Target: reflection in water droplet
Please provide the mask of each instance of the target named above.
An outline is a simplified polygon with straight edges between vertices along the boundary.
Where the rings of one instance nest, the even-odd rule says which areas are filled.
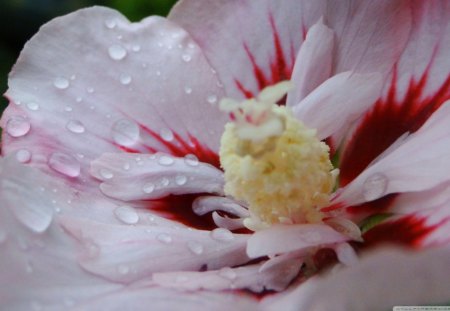
[[[108,52],[110,57],[114,60],[122,60],[127,54],[127,52],[124,47],[121,46],[116,44],[109,47]]]
[[[114,176],[113,172],[106,168],[101,168],[99,171],[101,177],[105,179],[112,179]]]
[[[363,185],[363,195],[365,200],[367,201],[371,201],[379,198],[383,196],[385,193],[387,189],[388,183],[388,179],[384,174],[380,173],[375,173],[366,179]]]
[[[198,158],[193,154],[187,154],[184,158],[184,160],[187,165],[194,166],[198,166],[199,162]]]
[[[170,244],[172,242],[172,238],[169,234],[163,233],[159,234],[158,234],[156,238],[159,241],[165,244]]]
[[[187,177],[183,175],[177,175],[175,178],[175,180],[176,184],[180,186],[185,185],[187,181]]]
[[[117,269],[118,273],[122,275],[124,275],[128,274],[130,270],[129,266],[122,264],[117,267]]]
[[[210,232],[211,239],[212,237],[214,240],[226,242],[231,241],[234,239],[234,234],[233,236],[232,232],[227,229],[221,228],[217,228]]]
[[[134,208],[127,206],[120,206],[114,210],[114,213],[117,218],[117,219],[126,224],[131,224],[129,225],[136,224],[139,220],[139,215],[135,210]]]
[[[122,119],[117,121],[113,124],[112,131],[112,136],[115,142],[120,145],[125,146],[130,146],[137,142],[140,134],[139,126],[135,123],[126,119]]]
[[[26,149],[21,149],[17,151],[15,155],[17,161],[21,163],[26,163],[30,162],[32,155],[30,151]]]
[[[126,171],[128,171],[131,167],[130,163],[129,162],[125,162],[123,165],[123,169]]]
[[[171,156],[163,155],[159,157],[158,162],[160,164],[165,166],[169,166],[173,164],[174,163],[174,159]]]
[[[30,103],[26,103],[28,104],[26,105],[29,110],[33,111],[37,111],[39,108],[39,104],[38,104],[35,102],[28,102]]]
[[[70,155],[63,153],[59,152],[55,152],[51,154],[51,155],[48,161],[48,165],[54,170],[60,173],[69,177],[75,177],[79,176],[81,170],[81,166],[77,159]]]
[[[105,21],[105,26],[110,29],[111,29],[115,28],[117,24],[115,20],[113,19],[108,19],[106,20]]]
[[[70,84],[69,80],[63,77],[56,77],[53,82],[53,84],[56,88],[60,89],[64,89],[68,88]]]
[[[187,244],[188,247],[191,252],[196,255],[201,255],[203,253],[204,249],[202,245],[198,242],[194,241],[189,241]]]
[[[192,88],[187,86],[184,88],[186,94],[191,94],[192,92]]]
[[[149,194],[153,192],[155,188],[155,185],[152,183],[148,183],[144,185],[142,189],[143,189],[143,192]]]
[[[187,54],[183,54],[182,57],[183,61],[188,62],[190,62],[192,58],[191,55]]]
[[[207,101],[211,104],[213,104],[217,102],[217,96],[215,95],[211,95],[207,97]]]
[[[69,120],[67,124],[66,123],[66,128],[71,132],[73,133],[80,134],[85,132],[85,128],[83,124],[80,121],[76,120]]]
[[[13,116],[7,121],[6,126],[6,131],[10,136],[15,137],[20,137],[26,135],[30,130],[31,126],[27,119],[21,116]]]
[[[236,279],[237,275],[235,271],[231,268],[229,267],[225,267],[221,269],[220,269],[218,273],[219,275],[220,276],[224,278],[229,280],[233,280]]]
[[[172,131],[171,130],[167,128],[163,128],[162,130],[161,128],[160,134],[161,138],[166,141],[172,141],[174,139],[174,135]]]
[[[123,85],[127,85],[131,83],[132,79],[132,77],[131,76],[126,74],[122,74],[120,77],[120,81]]]
[[[132,47],[132,51],[137,52],[139,52],[141,48],[141,46],[137,44],[134,44]]]

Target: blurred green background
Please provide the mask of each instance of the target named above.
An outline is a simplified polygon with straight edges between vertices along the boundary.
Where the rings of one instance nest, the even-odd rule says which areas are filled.
[[[111,7],[119,11],[132,21],[138,21],[147,16],[152,15],[158,15],[165,16],[176,1],[177,0],[0,0],[0,95],[4,94],[7,88],[7,76],[26,41],[30,39],[38,30],[40,26],[55,17],[66,14],[83,7],[88,7],[94,5],[101,5]],[[6,99],[1,96],[0,103],[0,113],[6,107],[7,103]]]

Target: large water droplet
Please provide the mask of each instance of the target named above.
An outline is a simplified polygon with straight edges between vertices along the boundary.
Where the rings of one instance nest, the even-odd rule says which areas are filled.
[[[155,185],[152,183],[148,183],[144,185],[142,189],[143,189],[143,192],[149,194],[153,192],[155,188]]]
[[[200,255],[202,254],[204,250],[203,245],[198,242],[194,241],[189,241],[187,244],[188,247],[191,252],[196,255]]]
[[[162,128],[160,132],[160,135],[162,139],[169,142],[173,140],[174,139],[174,135],[172,131],[171,130],[167,128]]]
[[[113,172],[110,170],[106,168],[101,168],[99,171],[101,177],[105,179],[112,179],[114,176]]]
[[[51,154],[51,155],[48,161],[48,165],[54,170],[64,175],[71,177],[75,177],[79,176],[81,170],[81,166],[77,159],[70,155],[63,153],[59,152],[55,152]]]
[[[185,185],[187,181],[187,177],[183,175],[177,175],[175,178],[175,183],[180,186]]]
[[[135,123],[126,119],[122,119],[115,122],[112,128],[112,136],[115,142],[120,145],[126,146],[130,146],[136,143],[139,137],[140,133],[139,126]]]
[[[187,154],[184,158],[185,163],[190,166],[198,166],[199,162],[198,158],[193,154]]]
[[[132,77],[131,76],[126,74],[122,74],[120,77],[120,80],[121,84],[126,85],[130,84],[132,80]]]
[[[172,237],[168,234],[164,233],[160,233],[162,234],[158,234],[156,238],[159,241],[165,244],[168,244],[172,242]]]
[[[26,135],[30,130],[31,126],[27,119],[21,116],[13,116],[7,121],[6,126],[6,131],[10,136],[15,137],[20,137]]]
[[[64,89],[68,88],[70,84],[69,80],[63,77],[56,77],[53,82],[53,84],[56,88],[60,89]]]
[[[32,155],[30,151],[26,149],[21,149],[17,151],[15,155],[17,161],[21,163],[26,163],[30,162]]]
[[[232,232],[227,229],[221,228],[217,228],[213,230],[210,233],[211,238],[218,241],[227,242],[232,241],[234,238],[234,236]]]
[[[171,156],[163,155],[159,157],[158,162],[160,164],[165,166],[169,166],[173,164],[174,163],[174,159]]]
[[[114,60],[122,60],[127,54],[127,52],[125,48],[120,45],[118,45],[117,44],[109,47],[108,52],[110,57]]]
[[[384,195],[387,189],[388,183],[388,179],[384,174],[380,173],[375,173],[366,179],[363,185],[363,195],[365,200],[367,201],[371,201],[379,198]]]
[[[35,102],[28,102],[30,103],[26,103],[28,104],[26,105],[29,110],[33,111],[37,111],[39,108],[39,104],[38,104]]]
[[[71,132],[73,133],[80,134],[85,132],[85,128],[83,124],[80,121],[76,120],[69,120],[67,124],[66,123],[66,128]]]
[[[114,213],[117,218],[117,219],[126,224],[131,224],[129,225],[136,224],[139,220],[139,215],[135,210],[134,208],[127,206],[120,206],[114,210]]]

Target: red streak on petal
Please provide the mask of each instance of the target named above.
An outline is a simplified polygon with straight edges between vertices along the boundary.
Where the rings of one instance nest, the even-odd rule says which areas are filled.
[[[376,200],[358,205],[354,206],[347,207],[347,212],[354,214],[358,214],[365,217],[380,213],[383,213],[389,211],[389,209],[393,204],[398,194],[390,194]]]
[[[365,115],[363,121],[354,133],[343,153],[340,166],[340,180],[342,187],[350,182],[364,170],[372,161],[392,144],[403,134],[407,132],[413,133],[419,129],[431,115],[435,111],[450,97],[450,74],[437,91],[431,96],[424,97],[423,92],[427,82],[429,67],[419,80],[411,79],[406,94],[401,101],[396,97],[397,89],[397,74],[395,69],[388,94],[385,99],[379,99],[375,104],[373,109]]]
[[[363,248],[376,246],[385,243],[389,243],[398,244],[415,248],[419,247],[424,238],[436,229],[440,224],[429,226],[425,224],[426,218],[414,216],[407,216],[400,219],[383,223],[376,226],[363,234],[364,243]]]
[[[234,80],[236,85],[239,90],[247,99],[254,98],[255,96],[252,92],[244,87],[241,82],[236,79]]]

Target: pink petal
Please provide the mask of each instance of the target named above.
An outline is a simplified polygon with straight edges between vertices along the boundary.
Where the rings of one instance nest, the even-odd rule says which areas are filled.
[[[356,4],[350,2],[318,1],[313,2],[292,0],[277,3],[267,0],[255,2],[251,1],[232,2],[226,1],[218,2],[185,0],[178,3],[168,17],[184,27],[192,35],[202,48],[212,65],[217,71],[223,83],[228,96],[233,97],[252,97],[266,86],[290,78],[294,64],[294,60],[310,28],[322,17],[330,28],[336,32],[335,72],[354,71],[367,73],[378,71],[384,75],[388,72],[404,46],[410,27],[410,13],[408,2],[392,1],[363,2]]]
[[[364,74],[360,74],[352,72],[344,72],[334,76],[327,80],[312,92],[304,99],[293,107],[294,115],[305,123],[308,127],[317,129],[319,139],[324,139],[338,132],[344,128],[349,128],[351,124],[361,116],[376,100],[379,96],[382,88],[382,77],[379,73]]]
[[[450,113],[450,103],[447,103],[437,110],[417,132],[409,136],[399,147],[371,165],[337,195],[335,202],[341,202],[345,205],[356,205],[363,202],[374,200],[391,193],[396,193],[427,190],[449,180],[448,170],[445,166],[449,164],[447,160],[450,155],[448,147],[450,143],[450,127],[448,120]]]
[[[171,226],[128,226],[110,225],[74,218],[62,218],[62,226],[79,242],[79,262],[83,268],[91,273],[116,282],[128,283],[148,277],[156,272],[180,270],[185,270],[216,269],[226,266],[231,266],[244,263],[249,260],[245,253],[245,247],[248,236],[232,234],[229,239],[223,239],[211,232]]]
[[[188,157],[184,158],[173,157],[167,154],[160,153],[149,155],[142,155],[112,153],[103,155],[91,163],[91,174],[102,181],[100,187],[103,193],[109,197],[125,201],[138,200],[158,199],[173,194],[177,195],[195,193],[222,193],[223,185],[223,172],[214,167],[205,163],[198,163],[198,159],[194,161]]]
[[[200,49],[185,31],[171,22],[159,17],[150,17],[139,23],[130,23],[116,11],[99,7],[81,10],[54,20],[45,25],[35,37],[28,42],[10,76],[7,97],[12,101],[3,116],[1,123],[3,127],[3,153],[8,154],[21,149],[28,149],[32,155],[31,162],[60,176],[79,183],[78,174],[86,178],[88,171],[88,163],[104,152],[130,151],[151,153],[161,151],[178,156],[192,153],[211,162],[218,163],[216,153],[226,116],[216,107],[215,102],[224,95],[216,77]],[[59,157],[53,157],[55,153],[59,153]]]
[[[247,254],[252,258],[268,255],[274,255],[294,251],[305,249],[310,247],[341,242],[349,240],[349,238],[337,232],[327,225],[315,224],[303,224],[301,225],[275,225],[268,229],[255,232],[250,238],[247,245]]]
[[[407,252],[403,250],[383,249],[373,252],[362,259],[359,264],[339,271],[331,275],[318,277],[300,285],[294,290],[288,293],[266,298],[262,306],[264,310],[309,310],[313,311],[326,310],[346,311],[351,310],[388,310],[395,306],[440,305],[448,301],[449,295],[448,290],[450,283],[448,276],[450,272],[450,253],[448,249],[436,249],[421,253]]]

